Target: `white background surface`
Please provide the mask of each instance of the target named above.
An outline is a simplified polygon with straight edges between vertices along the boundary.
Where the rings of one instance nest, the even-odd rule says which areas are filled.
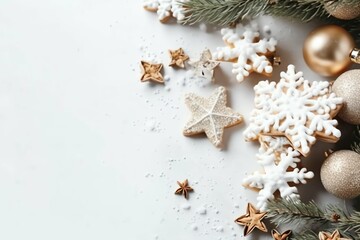
[[[158,22],[156,14],[143,10],[141,1],[109,0],[36,1],[2,0],[0,4],[0,239],[7,240],[105,240],[171,240],[219,240],[242,239],[243,228],[236,225],[233,220],[244,213],[248,201],[255,203],[256,193],[241,187],[243,177],[259,168],[255,160],[257,145],[244,142],[242,134],[253,105],[253,87],[262,76],[255,75],[239,85],[231,73],[231,64],[223,63],[216,75],[216,84],[183,81],[186,71],[170,69],[167,65],[169,61],[167,50],[182,47],[193,58],[197,58],[205,46],[212,50],[223,45],[219,31],[201,31],[198,26],[190,27],[170,23],[165,25]],[[182,128],[190,114],[183,102],[183,94],[192,91],[205,96],[219,85],[227,86],[230,107],[244,115],[245,123],[225,131],[225,149],[219,151],[205,138],[187,138],[182,135]],[[321,79],[304,65],[302,54],[302,42],[313,26],[266,18],[260,21],[261,28],[266,24],[270,26],[272,33],[279,41],[278,52],[284,64],[275,70],[273,79],[277,81],[280,71],[286,69],[287,64],[292,63],[310,79]],[[165,86],[140,83],[139,61],[154,58],[165,64],[165,74],[171,77]],[[305,186],[299,186],[304,200],[314,199],[321,202],[337,201],[324,192],[317,177]],[[302,162],[317,175],[323,158],[323,151],[331,145],[317,144],[308,160]],[[175,181],[187,179],[195,190],[188,201],[173,194],[177,186]],[[253,234],[246,239],[270,239],[270,235]],[[196,213],[202,206],[208,211],[205,215]],[[183,209],[185,203],[191,206],[189,210]],[[197,231],[191,229],[195,226],[199,227]]]

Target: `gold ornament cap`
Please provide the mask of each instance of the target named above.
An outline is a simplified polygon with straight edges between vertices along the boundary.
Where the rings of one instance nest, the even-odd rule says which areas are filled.
[[[360,64],[360,49],[356,48],[353,48],[353,49],[350,54],[351,61],[353,61],[355,63]]]

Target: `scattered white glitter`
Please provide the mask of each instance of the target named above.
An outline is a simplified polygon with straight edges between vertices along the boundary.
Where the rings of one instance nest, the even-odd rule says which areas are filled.
[[[201,207],[199,207],[196,212],[201,215],[206,215],[207,211],[205,207],[203,206]]]
[[[263,30],[266,34],[270,35],[271,33],[271,29],[269,25],[265,25],[263,28]]]
[[[197,231],[198,230],[198,226],[196,224],[192,224],[191,227],[191,228],[193,231]]]
[[[205,23],[201,23],[199,24],[199,28],[202,32],[206,32],[207,30],[207,25]]]
[[[169,82],[171,78],[169,77],[171,76],[166,75],[164,77],[164,81],[168,82],[168,80]]]
[[[187,203],[185,203],[180,207],[184,210],[189,210],[191,207],[191,205]]]
[[[223,226],[218,226],[214,229],[218,232],[223,232],[224,230]]]

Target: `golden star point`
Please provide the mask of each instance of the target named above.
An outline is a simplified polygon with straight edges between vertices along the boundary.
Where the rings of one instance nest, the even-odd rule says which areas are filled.
[[[245,226],[244,229],[244,236],[246,236],[249,234],[256,228],[264,232],[268,232],[266,226],[262,221],[265,217],[267,213],[265,212],[261,212],[254,207],[251,203],[248,203],[247,209],[247,213],[246,214],[241,216],[234,221],[238,224]]]

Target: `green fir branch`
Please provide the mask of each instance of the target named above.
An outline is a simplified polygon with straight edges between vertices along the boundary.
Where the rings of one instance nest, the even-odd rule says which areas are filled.
[[[351,213],[347,213],[342,209],[334,205],[327,205],[325,209],[321,209],[314,201],[307,203],[301,202],[300,200],[284,199],[270,201],[268,202],[267,211],[267,218],[269,218],[271,222],[277,225],[291,224],[296,229],[303,230],[299,232],[294,231],[292,239],[301,240],[305,240],[315,239],[314,236],[317,236],[314,230],[321,231],[332,232],[337,228],[343,236],[352,239],[360,239],[360,212],[354,211]]]
[[[312,201],[308,203],[304,203],[297,200],[287,199],[288,200],[270,201],[267,206],[267,218],[270,218],[270,221],[278,226],[281,225],[290,223],[298,226],[299,225],[305,222],[309,224],[314,223],[325,224],[329,222],[324,213],[316,204]]]
[[[354,19],[355,20],[344,21],[331,17],[323,5],[327,3],[335,7],[341,3],[356,4],[360,0],[276,0],[190,0],[181,3],[185,9],[186,16],[182,23],[185,24],[193,24],[201,22],[224,26],[230,25],[238,22],[246,18],[252,18],[264,15],[267,15],[279,17],[284,17],[297,20],[304,22],[308,22],[317,19],[319,19],[328,24],[336,24],[341,26],[348,30],[360,44],[360,18]]]
[[[305,230],[305,231],[300,233],[296,233],[296,232],[292,234],[291,239],[292,240],[319,240],[318,234],[311,230]]]

